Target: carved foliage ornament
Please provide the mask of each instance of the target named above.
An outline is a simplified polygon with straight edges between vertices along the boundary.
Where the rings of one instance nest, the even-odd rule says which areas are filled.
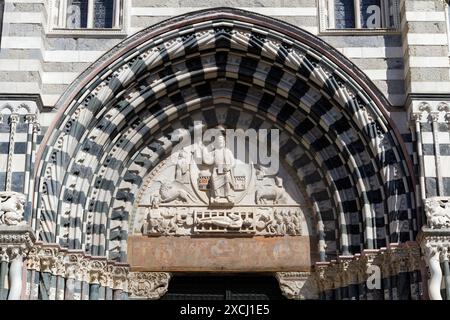
[[[316,283],[313,278],[315,277],[308,272],[279,272],[275,274],[278,281],[283,295],[289,299],[301,300],[308,299],[318,299]]]
[[[151,300],[158,299],[162,296],[167,292],[169,282],[171,277],[171,273],[159,272],[131,272],[129,275],[129,286],[130,298],[134,298],[151,299]]]
[[[80,252],[71,252],[65,249],[55,245],[47,245],[40,243],[32,249],[27,257],[27,269],[36,270],[42,272],[47,272],[56,275],[62,276],[68,279],[74,279],[80,281],[85,281],[92,284],[98,284],[121,290],[128,291],[128,265],[112,262],[107,260],[103,257],[99,257],[95,258],[84,254]]]

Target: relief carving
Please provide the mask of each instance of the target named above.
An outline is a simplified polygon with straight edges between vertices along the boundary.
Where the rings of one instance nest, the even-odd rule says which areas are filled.
[[[171,277],[171,273],[159,272],[130,272],[129,275],[128,280],[130,296],[131,299],[135,298],[148,299],[154,300],[159,298],[164,295],[167,291],[169,282]]]
[[[433,229],[450,228],[450,201],[447,199],[430,198],[425,200],[425,210],[428,222],[429,227]]]
[[[298,192],[292,195],[293,184],[291,181],[289,193],[285,185],[287,174],[268,174],[266,168],[259,163],[245,162],[235,156],[225,143],[224,128],[220,126],[215,129],[218,133],[212,143],[206,144],[200,140],[180,148],[161,166],[155,169],[149,176],[150,181],[145,184],[146,191],[139,194],[145,201],[140,201],[139,208],[142,221],[140,230],[147,236],[180,236],[205,233],[216,234],[231,234],[276,236],[289,235],[302,235],[302,229],[306,227],[306,221],[298,201]]]
[[[318,291],[313,277],[310,273],[306,272],[277,272],[276,275],[282,293],[286,298],[291,299],[297,300],[314,299],[318,299]]]
[[[17,225],[22,225],[27,224],[23,217],[24,211],[25,202],[26,200],[23,194],[11,191],[4,191],[0,193],[0,225],[10,225],[8,226]]]

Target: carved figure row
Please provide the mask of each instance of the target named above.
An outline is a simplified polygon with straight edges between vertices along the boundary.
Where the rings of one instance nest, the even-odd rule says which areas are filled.
[[[186,235],[198,233],[249,233],[263,235],[302,235],[302,219],[301,214],[298,208],[254,208],[238,207],[228,210],[212,210],[201,208],[189,208],[165,207],[157,209],[148,209],[147,218],[143,225],[142,230],[143,234],[154,236],[167,235]]]

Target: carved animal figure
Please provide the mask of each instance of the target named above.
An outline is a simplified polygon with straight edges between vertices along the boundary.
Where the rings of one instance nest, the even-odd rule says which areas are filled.
[[[16,192],[8,191],[0,192],[0,224],[13,225],[17,225],[26,223],[23,218],[25,202],[26,200],[24,195]]]
[[[259,187],[256,191],[255,196],[255,200],[257,204],[267,204],[268,201],[272,201],[272,204],[278,204],[284,197],[285,193],[281,178],[276,177],[275,180],[276,184],[271,186],[265,186]]]
[[[438,200],[434,199],[427,199],[425,202],[425,209],[429,224],[431,228],[446,228],[450,227],[450,205]]]
[[[195,201],[192,195],[187,192],[184,188],[184,186],[176,181],[172,182],[162,182],[159,191],[159,195],[153,195],[151,199],[151,203],[153,208],[157,208],[160,203],[166,203],[174,201],[180,201],[184,202]]]

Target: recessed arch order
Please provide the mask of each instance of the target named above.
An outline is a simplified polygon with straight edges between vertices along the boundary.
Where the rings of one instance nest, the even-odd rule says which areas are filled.
[[[123,41],[93,64],[72,83],[56,104],[57,115],[43,140],[36,158],[35,188],[31,221],[41,240],[121,261],[126,261],[128,223],[136,194],[149,171],[170,152],[172,145],[168,137],[173,127],[192,124],[191,112],[201,112],[208,125],[213,126],[218,122],[213,113],[214,105],[228,106],[227,121],[232,124],[243,113],[255,115],[249,127],[258,128],[267,122],[283,130],[280,153],[305,186],[316,213],[320,256],[324,260],[343,254],[354,253],[414,239],[417,228],[413,170],[402,139],[388,115],[388,102],[368,78],[347,59],[320,39],[303,30],[277,20],[241,10],[221,8],[196,12],[174,18],[144,30]]]

